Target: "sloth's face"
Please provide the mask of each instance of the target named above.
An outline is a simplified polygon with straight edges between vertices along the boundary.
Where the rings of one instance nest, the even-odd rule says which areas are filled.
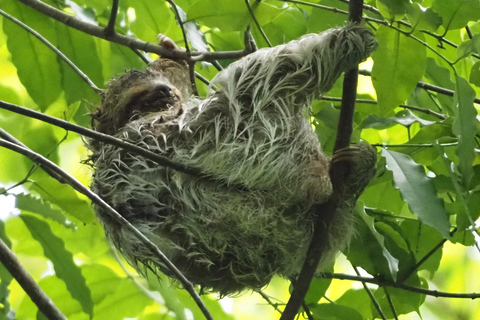
[[[148,114],[164,111],[181,109],[182,96],[179,90],[174,86],[159,72],[149,69],[141,71],[133,70],[110,82],[109,87],[103,95],[101,104],[97,110],[92,116],[94,120],[92,125],[97,131],[112,135],[116,134],[120,130],[129,122],[140,118]]]
[[[181,100],[181,94],[179,90],[170,84],[156,79],[137,84],[126,90],[125,96],[122,100],[125,102],[124,106],[118,106],[123,110],[124,118],[128,121],[134,120],[148,113],[152,113],[156,112],[165,111],[178,106]]]

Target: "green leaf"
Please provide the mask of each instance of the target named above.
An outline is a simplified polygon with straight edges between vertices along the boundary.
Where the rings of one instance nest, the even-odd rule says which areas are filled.
[[[247,27],[252,21],[251,16],[244,1],[221,1],[197,0],[188,10],[187,15],[189,20],[195,20],[203,23],[207,26],[213,28],[218,28],[224,32],[237,31],[245,31]],[[270,22],[278,16],[283,10],[270,5],[264,2],[250,1],[257,20],[261,25]]]
[[[409,244],[410,251],[412,252],[415,257],[416,262],[418,262],[425,258],[435,247],[443,241],[442,235],[435,229],[417,221],[405,220],[400,225],[400,226]],[[442,256],[442,246],[440,246],[424,263],[419,266],[417,270],[427,270],[430,274],[430,278],[432,278],[439,267]]]
[[[382,288],[375,290],[374,295],[380,306],[388,319],[394,319],[394,315],[392,311],[391,305],[395,306],[395,310],[398,315],[405,314],[412,312],[417,312],[419,315],[419,308],[425,300],[425,295],[412,292],[406,294],[405,290],[393,288]],[[413,286],[427,289],[426,281],[422,281],[417,276],[414,280],[410,279],[404,283]],[[374,314],[374,318],[378,318],[380,317],[376,309],[372,305],[372,309]],[[389,294],[390,302],[387,296],[387,292]]]
[[[61,183],[50,177],[37,180],[36,183],[31,185],[30,190],[33,190],[39,194],[44,200],[56,205],[66,213],[85,223],[91,223],[95,221],[95,216],[92,208],[89,202],[83,199],[81,199],[74,189],[67,185]]]
[[[466,26],[469,21],[477,21],[480,16],[480,2],[477,0],[435,0],[432,5],[432,9],[440,15],[443,20],[442,24],[446,30],[452,30],[462,28]]]
[[[467,56],[472,53],[480,53],[480,35],[476,35],[470,39],[460,44],[457,49],[457,56],[458,58],[462,58]]]
[[[53,234],[49,225],[42,220],[30,215],[23,214],[20,216],[32,235],[42,246],[45,256],[52,261],[56,275],[64,281],[73,298],[77,300],[82,306],[83,311],[93,317],[93,303],[90,290],[87,286],[84,277],[81,272],[79,267],[75,263],[73,259],[73,255],[65,249],[65,245],[62,239]]]
[[[360,126],[363,128],[369,128],[384,129],[392,126],[396,124],[399,124],[407,127],[412,125],[413,123],[417,122],[423,125],[428,126],[435,124],[435,122],[431,121],[425,120],[415,115],[409,110],[403,110],[395,114],[395,116],[387,118],[374,115],[370,115],[365,118],[362,122]]]
[[[332,281],[332,279],[331,279],[314,278],[310,284],[309,288],[306,295],[305,296],[304,300],[307,305],[308,305],[316,303],[324,296]],[[321,270],[324,272],[333,272],[333,268],[330,270]]]
[[[95,41],[92,37],[69,27],[59,22],[55,22],[55,28],[58,39],[58,49],[62,51],[73,63],[89,77],[91,81],[98,86],[102,86],[104,82],[102,71],[102,65],[98,57]],[[85,126],[90,126],[90,118],[87,113],[91,111],[86,107],[99,102],[98,94],[69,66],[64,61],[59,58],[60,69],[62,76],[62,85],[64,89],[67,104],[71,104],[81,100],[81,104],[80,112],[76,113],[74,117],[76,123]]]
[[[364,269],[370,274],[375,275],[380,275],[385,278],[395,280],[397,276],[398,268],[398,260],[392,256],[385,246],[384,237],[376,230],[374,218],[367,215],[363,209],[356,210],[361,218],[357,225],[356,225],[357,237],[350,245],[345,253],[349,261],[351,261],[353,265],[362,267]]]
[[[336,304],[330,303],[332,304],[319,304],[315,306],[310,309],[312,313],[316,320],[363,320],[363,318],[359,312],[352,308]]]
[[[407,13],[407,17],[414,29],[419,30],[428,30],[432,32],[435,32],[441,24],[442,20],[439,15],[429,8],[426,10],[417,3],[413,3],[409,7]]]
[[[309,33],[316,33],[321,32],[333,27],[343,26],[345,23],[345,16],[334,12],[313,8],[306,21]],[[336,0],[322,0],[321,5],[329,6],[330,7],[334,7],[341,10],[348,11],[348,4],[343,3]],[[305,6],[303,7],[306,9],[309,7]]]
[[[407,0],[377,0],[377,4],[378,8],[382,14],[382,15],[391,19],[400,18],[402,17],[411,5],[409,1]]]
[[[176,42],[182,40],[182,34],[176,23],[174,15],[167,2],[160,2],[145,0],[129,0],[129,4],[135,11],[135,19],[131,24],[131,29],[137,37],[145,41],[153,42],[153,43],[157,42],[156,38],[159,33],[162,33],[166,35]]]
[[[444,237],[449,238],[449,232],[450,226],[449,219],[449,215],[444,206],[442,200],[438,198],[436,191],[432,182],[426,175],[423,166],[416,164],[409,156],[396,152],[383,149],[381,154],[386,159],[387,165],[387,169],[393,173],[394,181],[395,185],[400,191],[404,200],[408,203],[410,210],[424,223],[437,229]]]
[[[480,61],[477,61],[472,67],[470,75],[469,82],[473,84],[478,87],[480,87]]]
[[[337,304],[345,306],[352,308],[358,312],[361,313],[364,319],[372,319],[372,314],[370,306],[371,304],[371,300],[367,293],[364,289],[350,289],[343,294],[340,298],[336,300]]]
[[[141,291],[136,287],[132,281],[125,279],[119,286],[115,292],[109,295],[100,303],[95,306],[95,318],[113,320],[123,320],[126,318],[136,318],[147,306],[151,304],[151,300]]]
[[[15,204],[17,209],[41,215],[45,218],[48,218],[68,228],[74,229],[76,226],[66,219],[65,215],[60,211],[52,207],[52,205],[43,201],[43,199],[35,197],[29,194],[19,194],[15,196],[16,200]]]
[[[57,62],[57,58],[54,52],[38,39],[19,26],[7,19],[3,19],[4,31],[8,38],[7,45],[10,52],[12,61],[17,69],[17,73],[20,80],[27,90],[29,94],[42,111],[43,111],[58,98],[61,92],[59,67]],[[44,16],[17,1],[11,0],[3,0],[2,9],[23,21],[28,21],[28,25],[48,39],[55,46],[56,37],[52,20],[43,18]]]
[[[454,96],[454,108],[456,111],[456,115],[452,130],[458,139],[458,144],[456,152],[459,158],[458,170],[461,174],[461,180],[464,188],[468,188],[469,183],[474,174],[472,165],[475,157],[474,150],[476,144],[475,139],[477,131],[476,125],[478,123],[476,119],[477,113],[473,103],[475,96],[475,92],[464,78],[457,76],[456,79],[456,88]]]
[[[421,80],[425,70],[426,60],[426,49],[418,42],[390,28],[384,26],[380,26],[376,34],[379,46],[372,56],[374,63],[371,78],[377,94],[378,103],[381,114],[384,115],[392,112],[392,110],[405,101],[416,87],[418,81]],[[419,38],[423,39],[423,35],[418,35]]]

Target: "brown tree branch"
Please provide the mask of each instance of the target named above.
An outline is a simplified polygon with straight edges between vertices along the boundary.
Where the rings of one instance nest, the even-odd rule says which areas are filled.
[[[49,5],[38,0],[17,0],[28,6],[64,24],[87,34],[135,49],[155,53],[166,58],[179,59],[189,61],[209,61],[219,59],[239,59],[245,55],[244,50],[236,51],[212,52],[189,52],[178,50],[173,50],[167,49],[159,45],[115,33],[111,34],[107,34],[104,28],[82,21]]]
[[[330,226],[337,208],[338,195],[337,195],[347,169],[345,162],[334,162],[331,167],[330,176],[333,185],[334,193],[330,200],[323,204],[313,206],[311,210],[318,216],[317,220],[308,252],[304,264],[300,273],[294,284],[293,291],[280,320],[293,320],[303,302],[322,255],[328,245],[329,226]],[[357,86],[358,76],[358,67],[346,72],[344,78],[342,104],[339,121],[337,129],[337,136],[334,151],[344,148],[349,146],[351,137]],[[349,3],[349,20],[353,22],[360,22],[362,15],[363,0],[352,1]]]
[[[15,143],[0,138],[0,146],[21,154],[43,167],[47,167],[50,171],[55,171],[62,179],[76,190],[89,198],[94,203],[110,215],[114,220],[125,228],[141,241],[175,276],[182,285],[185,290],[190,294],[204,315],[209,320],[214,320],[209,311],[196,291],[194,286],[158,248],[158,247],[145,236],[128,221],[96,194],[86,187],[72,176],[63,170],[57,165],[48,159],[37,153],[29,149]],[[57,318],[60,319],[67,319],[65,318]]]
[[[27,294],[42,313],[50,320],[67,320],[67,317],[60,311],[49,297],[45,293],[25,269],[17,257],[0,237],[0,260],[3,265],[16,280]]]
[[[112,6],[110,15],[108,23],[104,30],[105,34],[108,36],[110,36],[114,34],[115,32],[115,28],[116,20],[118,12],[119,6],[119,0],[113,0],[112,2]]]

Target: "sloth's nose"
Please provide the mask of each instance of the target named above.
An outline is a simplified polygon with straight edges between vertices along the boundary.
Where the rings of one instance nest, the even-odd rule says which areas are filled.
[[[156,95],[160,98],[169,98],[175,96],[171,87],[165,84],[160,84],[156,86],[154,90],[155,94]]]

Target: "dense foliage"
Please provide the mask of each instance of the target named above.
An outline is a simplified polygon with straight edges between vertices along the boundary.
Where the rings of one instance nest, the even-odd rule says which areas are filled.
[[[315,279],[305,300],[313,319],[420,319],[480,319],[480,308],[474,293],[478,286],[480,193],[480,145],[478,107],[480,92],[480,1],[473,0],[369,0],[364,8],[365,21],[376,33],[379,45],[372,58],[362,65],[358,98],[354,122],[354,142],[362,139],[376,145],[379,152],[378,173],[358,202],[358,236],[324,279]],[[159,282],[153,274],[147,281],[138,277],[110,248],[93,213],[89,199],[53,178],[25,157],[0,147],[0,211],[4,214],[0,223],[0,237],[12,248],[28,271],[68,319],[204,319],[187,291],[171,287],[165,278]],[[262,1],[216,0],[177,0],[173,11],[173,1],[120,0],[115,29],[117,33],[155,43],[158,32],[165,34],[185,48],[184,33],[192,51],[231,51],[244,49],[243,34],[249,25],[258,47],[275,46],[306,34],[345,24],[348,5],[340,0],[295,1],[266,0]],[[84,126],[89,126],[89,113],[99,101],[98,93],[51,49],[22,26],[0,15],[0,100],[23,106]],[[67,26],[15,0],[1,0],[0,9],[29,26],[62,52],[101,89],[108,79],[132,68],[142,68],[153,55],[141,54],[125,46],[97,38]],[[81,136],[38,120],[3,110],[0,104],[0,127],[33,150],[47,157],[88,186],[91,172],[80,162],[88,157]],[[251,293],[239,298],[217,300],[216,296],[202,296],[214,319],[276,319],[289,296],[287,279],[275,279],[263,294]],[[334,142],[342,87],[340,78],[332,92],[314,102],[311,119],[324,150],[331,154]],[[39,310],[0,264],[0,319],[36,319]],[[44,1],[86,23],[107,26],[113,4],[109,0],[58,1]],[[212,62],[196,62],[196,72],[211,80],[221,67],[233,62],[225,59]],[[208,85],[197,80],[200,95],[205,95]],[[463,299],[454,299],[454,293],[464,293]],[[370,282],[365,290],[360,280]]]

